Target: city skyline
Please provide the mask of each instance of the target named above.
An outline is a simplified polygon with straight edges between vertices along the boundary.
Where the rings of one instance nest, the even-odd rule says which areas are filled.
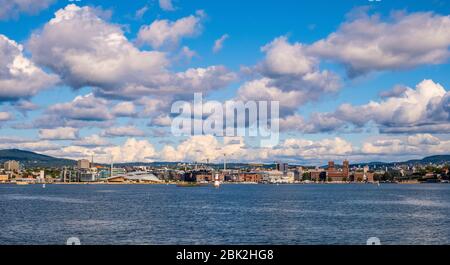
[[[266,162],[281,161],[316,165],[328,160],[361,162],[380,161],[401,161],[433,155],[448,154],[450,150],[450,96],[449,87],[450,5],[444,1],[417,1],[408,4],[397,1],[368,2],[355,0],[337,4],[321,1],[299,5],[294,1],[253,3],[233,1],[134,1],[125,5],[119,1],[64,1],[44,0],[26,7],[13,0],[0,13],[0,149],[18,148],[57,157],[80,159],[95,156],[97,162],[108,163],[112,157],[115,162],[200,161],[222,162],[225,154],[229,162]],[[191,101],[195,92],[204,94],[206,100],[224,102],[228,100],[280,101],[280,144],[272,148],[261,148],[253,137],[216,137],[211,135],[175,137],[171,134],[171,104],[178,100]],[[326,10],[320,7],[325,3],[334,7]]]

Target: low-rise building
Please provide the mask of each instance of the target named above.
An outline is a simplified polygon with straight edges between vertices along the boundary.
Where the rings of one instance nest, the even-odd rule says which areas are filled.
[[[5,174],[0,174],[0,182],[8,182],[9,178],[9,176]]]
[[[239,181],[241,182],[245,182],[260,183],[262,180],[262,174],[258,172],[245,172],[239,174]]]

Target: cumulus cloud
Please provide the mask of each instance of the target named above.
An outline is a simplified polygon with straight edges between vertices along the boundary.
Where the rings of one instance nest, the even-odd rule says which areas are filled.
[[[308,96],[306,92],[301,90],[283,91],[274,85],[271,79],[267,78],[260,78],[262,79],[257,79],[247,82],[240,87],[238,91],[236,96],[238,100],[247,101],[253,100],[257,101],[261,100],[262,101],[280,101],[280,108],[286,112],[292,112],[296,110],[300,105],[302,103],[306,102]]]
[[[111,155],[113,157],[114,161],[129,162],[141,161],[144,162],[152,162],[157,154],[155,148],[151,143],[146,140],[137,140],[133,138],[129,138],[123,145],[113,147],[105,148],[106,153]]]
[[[152,119],[151,125],[162,126],[171,126],[172,122],[172,119],[168,116],[170,115],[160,115]]]
[[[119,103],[113,107],[112,112],[113,115],[117,117],[133,117],[137,115],[135,105],[131,102],[121,102]]]
[[[380,93],[380,97],[382,98],[397,97],[404,93],[407,89],[407,87],[403,86],[395,86],[394,88],[388,91],[383,91]]]
[[[12,18],[16,18],[22,13],[31,14],[35,14],[43,10],[48,8],[56,0],[38,0],[40,1],[32,0],[0,0],[0,7],[1,5],[0,14],[0,20],[4,20]]]
[[[437,137],[430,134],[417,134],[415,135],[411,135],[407,137],[387,137],[380,139],[376,139],[363,143],[361,150],[361,152],[367,155],[386,155],[391,157],[400,156],[409,156],[414,155],[418,157],[434,154],[447,154],[450,149],[450,141],[437,138]]]
[[[337,111],[326,113],[313,113],[309,119],[301,124],[304,128],[303,132],[316,132],[333,131],[347,127],[351,125],[358,127],[362,127],[370,123],[378,127],[381,133],[446,133],[450,132],[450,92],[446,91],[441,85],[431,80],[424,80],[414,88],[405,87],[394,93],[389,92],[389,96],[384,98],[380,101],[370,101],[368,104],[356,106],[349,104],[344,104],[338,107]]]
[[[111,137],[140,137],[145,136],[145,132],[133,126],[125,126],[121,127],[115,127],[107,129],[102,133],[102,136]]]
[[[31,111],[39,109],[39,106],[30,101],[26,100],[19,100],[21,101],[14,102],[13,105],[14,107],[23,113],[26,113],[27,111]]]
[[[93,121],[103,121],[107,120],[112,119],[113,116],[111,115],[107,106],[108,102],[107,100],[95,97],[92,93],[82,96],[77,96],[73,101],[66,103],[58,103],[49,107],[47,111],[48,114],[57,116],[64,120],[70,120]]]
[[[101,163],[110,163],[112,160],[114,163],[123,162],[153,162],[154,158],[157,154],[152,144],[146,140],[138,140],[134,138],[128,138],[123,144],[114,146],[99,146],[95,147],[89,146],[82,146],[72,145],[46,151],[44,153],[48,155],[73,159],[79,159],[94,156],[95,161]]]
[[[393,137],[373,137],[362,142],[361,147],[355,146],[347,140],[339,137],[312,140],[300,138],[286,138],[277,148],[265,148],[248,146],[241,137],[233,137],[217,138],[210,135],[192,136],[176,145],[169,143],[164,144],[160,149],[156,149],[149,140],[138,140],[134,138],[127,138],[123,144],[111,145],[98,135],[89,136],[72,142],[71,146],[60,146],[48,141],[41,141],[22,139],[12,139],[0,142],[0,148],[20,148],[35,151],[40,151],[46,154],[67,158],[78,159],[94,155],[97,162],[109,163],[112,157],[114,162],[190,161],[204,161],[208,159],[212,162],[221,163],[226,155],[227,161],[252,162],[271,162],[279,160],[321,165],[328,160],[339,160],[349,159],[353,161],[376,161],[380,160],[387,161],[415,158],[433,154],[446,154],[450,148],[450,141],[430,134],[418,134],[409,136]]]
[[[201,20],[204,15],[202,11],[197,11],[197,15],[193,15],[186,17],[181,18],[175,21],[170,21],[166,19],[162,20],[157,20],[153,21],[150,25],[145,25],[140,28],[137,39],[139,43],[143,44],[147,44],[156,49],[160,48],[164,45],[177,45],[182,38],[189,37],[193,37],[199,35],[202,29]]]
[[[55,85],[59,80],[57,76],[45,72],[24,56],[22,46],[14,41],[9,39],[5,36],[0,34],[0,101],[15,101],[33,96],[39,92]]]
[[[197,53],[193,50],[192,50],[187,46],[183,46],[181,49],[180,54],[179,52],[179,57],[182,58],[186,59],[187,63],[188,62],[195,56],[197,56]]]
[[[0,112],[0,122],[3,122],[11,120],[13,117],[11,113],[7,112]]]
[[[49,21],[41,30],[34,33],[28,42],[34,61],[49,68],[60,75],[65,83],[75,88],[80,88],[86,86],[92,86],[97,96],[122,99],[134,99],[144,96],[157,94],[161,95],[168,94],[172,95],[192,93],[194,91],[206,91],[221,88],[236,79],[236,74],[229,72],[224,66],[212,66],[204,68],[189,69],[183,72],[173,73],[166,69],[171,65],[165,52],[153,51],[142,51],[135,47],[125,36],[120,26],[109,23],[100,17],[98,9],[87,7],[81,7],[71,4],[57,11],[54,18]],[[171,31],[169,39],[178,34],[172,33],[185,26],[177,26],[175,31]],[[193,16],[187,19],[195,21],[199,16]]]
[[[444,16],[428,12],[418,12],[409,14],[397,12],[384,22],[380,15],[367,15],[359,16],[342,24],[337,31],[331,34],[326,38],[318,41],[306,48],[310,54],[342,63],[348,68],[348,73],[352,77],[373,71],[406,69],[425,64],[437,64],[445,62],[449,58],[450,36],[450,16]]]
[[[175,7],[173,5],[172,0],[159,0],[159,5],[162,10],[167,11],[174,11],[175,9]]]
[[[90,7],[81,7],[71,4],[57,11],[54,18],[44,26],[41,31],[36,31],[31,37],[28,44],[33,56],[34,61],[51,69],[62,76],[65,82],[76,88],[87,86],[111,86],[116,87],[124,84],[133,79],[144,81],[151,78],[152,74],[160,73],[163,71],[162,67],[167,66],[168,62],[163,53],[151,51],[140,51],[136,48],[126,39],[120,26],[107,23],[99,17],[98,10]]]
[[[45,140],[71,140],[78,139],[78,129],[74,128],[66,127],[58,127],[60,128],[50,129],[43,129],[39,130],[39,138]]]
[[[215,53],[220,52],[218,51],[222,50],[224,42],[229,38],[229,35],[227,34],[222,35],[219,39],[218,39],[214,42],[213,51]]]
[[[228,161],[267,162],[272,162],[277,159],[293,161],[316,161],[319,159],[324,159],[337,158],[352,154],[353,149],[352,144],[341,138],[325,139],[315,141],[293,138],[286,139],[278,148],[254,148],[246,146],[243,138],[237,137],[233,137],[223,138],[223,141],[219,141],[216,137],[209,135],[204,136],[194,136],[180,143],[177,147],[169,146],[165,146],[161,152],[161,159],[171,161],[204,161],[208,159],[214,162],[219,162],[223,161],[225,153]]]
[[[148,5],[146,5],[136,11],[135,16],[136,19],[142,19],[145,14],[146,14],[149,9]]]
[[[391,132],[395,132],[396,128],[408,127],[412,128],[416,127],[420,127],[423,132],[427,131],[428,126],[435,124],[448,124],[450,121],[450,109],[448,103],[450,100],[450,93],[445,90],[441,85],[430,80],[425,80],[417,85],[415,89],[407,88],[403,93],[396,97],[391,97],[379,102],[373,101],[365,105],[355,106],[344,104],[337,110],[336,117],[349,121],[357,125],[363,125],[369,121],[373,121],[377,124],[381,126],[381,131],[387,129]]]
[[[77,146],[87,147],[89,148],[103,146],[107,146],[111,144],[108,141],[96,134],[95,134],[93,135],[92,135],[84,137],[83,138],[72,142],[72,145]]]
[[[303,45],[299,43],[292,44],[288,42],[287,38],[283,36],[275,39],[270,43],[261,48],[266,55],[263,61],[258,64],[254,69],[262,77],[246,83],[238,89],[238,99],[252,100],[252,96],[255,100],[272,100],[278,98],[280,102],[281,115],[289,115],[303,104],[313,100],[317,100],[325,95],[338,92],[341,86],[339,77],[335,74],[326,70],[322,71],[319,68],[320,61],[316,58],[308,55]]]
[[[36,152],[40,152],[44,153],[58,150],[62,147],[61,146],[51,141],[44,140],[26,139],[9,138],[4,141],[3,142],[4,138],[0,143],[0,149],[12,149],[12,148],[31,151]]]
[[[314,57],[307,54],[304,45],[298,43],[290,44],[285,36],[277,38],[270,43],[262,47],[261,50],[266,53],[265,60],[258,66],[263,73],[271,77],[275,77],[287,75],[302,76],[315,71],[319,61]]]

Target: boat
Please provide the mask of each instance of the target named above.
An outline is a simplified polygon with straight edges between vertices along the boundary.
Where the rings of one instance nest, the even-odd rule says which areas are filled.
[[[46,184],[44,182],[42,185],[42,188],[46,188]]]

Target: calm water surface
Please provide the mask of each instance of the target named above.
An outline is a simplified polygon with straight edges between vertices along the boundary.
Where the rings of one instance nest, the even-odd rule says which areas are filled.
[[[44,189],[39,185],[0,185],[0,244],[65,244],[68,237],[79,237],[82,244],[365,244],[368,237],[378,237],[383,244],[450,244],[450,185],[440,184],[404,185],[386,184],[379,187],[370,184],[364,185],[223,185],[218,190],[211,187],[183,188],[172,185],[59,185],[53,184]]]

